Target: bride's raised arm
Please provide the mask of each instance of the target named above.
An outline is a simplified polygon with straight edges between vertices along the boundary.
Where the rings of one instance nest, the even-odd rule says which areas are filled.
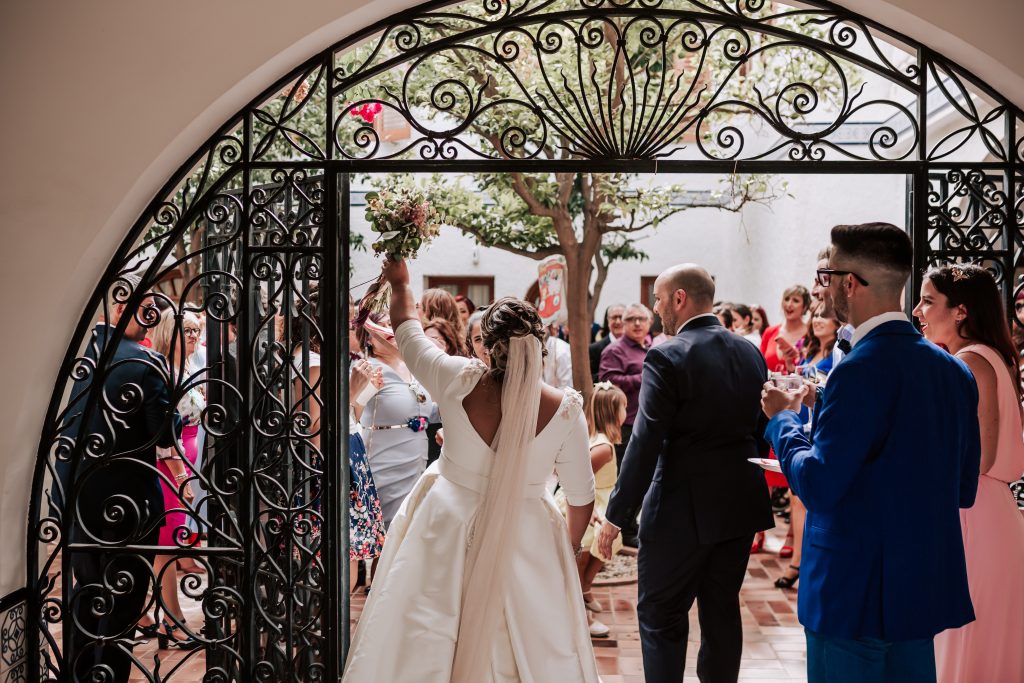
[[[385,262],[383,272],[392,289],[389,315],[400,354],[412,373],[423,385],[435,400],[444,394],[450,384],[469,361],[465,358],[449,356],[440,349],[424,334],[416,311],[415,304],[409,282],[409,275],[405,261],[388,258]]]

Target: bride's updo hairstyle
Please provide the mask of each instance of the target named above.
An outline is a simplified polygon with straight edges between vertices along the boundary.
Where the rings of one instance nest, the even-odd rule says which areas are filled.
[[[490,376],[499,383],[503,381],[508,360],[510,338],[528,335],[533,335],[541,342],[542,354],[546,355],[547,351],[544,347],[544,335],[542,322],[536,310],[531,304],[514,297],[504,297],[497,300],[488,308],[481,321],[481,333],[484,346],[488,349],[491,361]]]

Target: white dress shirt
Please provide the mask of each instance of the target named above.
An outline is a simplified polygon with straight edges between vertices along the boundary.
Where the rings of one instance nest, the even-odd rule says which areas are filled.
[[[543,380],[548,384],[557,388],[572,388],[571,348],[568,343],[554,336],[549,336],[546,342],[547,355],[543,363]]]
[[[909,318],[902,311],[893,311],[880,314],[868,319],[855,329],[851,342],[851,347],[855,347],[867,334],[880,325],[890,322],[898,321],[909,322]]]

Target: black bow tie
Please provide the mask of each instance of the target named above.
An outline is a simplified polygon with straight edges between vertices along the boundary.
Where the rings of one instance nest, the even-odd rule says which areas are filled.
[[[839,350],[846,354],[850,353],[852,348],[850,341],[846,339],[839,339],[837,343]]]

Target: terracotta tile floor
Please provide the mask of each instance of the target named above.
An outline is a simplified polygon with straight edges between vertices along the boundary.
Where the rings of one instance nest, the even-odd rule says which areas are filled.
[[[779,683],[806,680],[804,635],[796,616],[796,590],[779,590],[771,584],[788,563],[775,555],[787,527],[781,526],[769,533],[767,545],[769,551],[751,557],[741,596],[744,642],[740,681]],[[643,683],[643,669],[637,627],[636,604],[637,586],[631,585],[595,588],[594,595],[606,608],[599,618],[611,627],[611,637],[594,641],[599,673],[604,683]],[[169,680],[184,682],[201,681],[205,672],[205,657],[202,651],[187,653],[172,649],[160,653],[153,641],[135,649],[136,656],[152,671],[159,655],[161,678],[166,681],[171,670],[176,669]],[[687,652],[686,681],[696,681],[696,658],[700,635],[695,608],[691,612],[690,646]],[[183,600],[187,620],[194,624],[203,622],[197,602]],[[364,603],[364,596],[354,596],[352,614],[355,622]],[[136,668],[131,680],[140,682],[148,679]],[[59,639],[59,626],[53,634]]]

